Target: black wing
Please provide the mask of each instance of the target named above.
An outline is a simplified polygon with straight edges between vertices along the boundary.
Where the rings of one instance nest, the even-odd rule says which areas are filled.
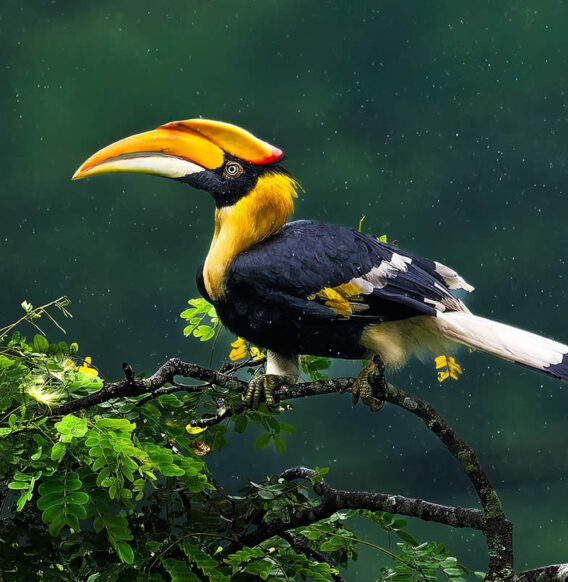
[[[270,348],[275,335],[289,335],[289,347],[301,343],[298,353],[314,353],[313,349],[303,349],[308,336],[330,334],[329,346],[353,342],[367,323],[397,320],[419,315],[435,315],[437,311],[466,309],[462,302],[451,294],[450,288],[473,289],[452,270],[432,261],[418,257],[351,229],[312,221],[297,221],[288,224],[278,233],[237,256],[229,268],[226,283],[226,300],[218,307],[221,317],[230,328],[250,340]],[[344,350],[326,350],[331,355],[341,355]],[[345,342],[339,341],[338,334],[346,335]]]

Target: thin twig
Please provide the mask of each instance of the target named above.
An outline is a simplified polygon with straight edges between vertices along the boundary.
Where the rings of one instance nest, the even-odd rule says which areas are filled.
[[[237,371],[246,367],[257,367],[265,364],[267,359],[266,357],[254,359],[251,357],[246,360],[242,362],[224,362],[219,371],[222,373],[227,374],[233,373]]]

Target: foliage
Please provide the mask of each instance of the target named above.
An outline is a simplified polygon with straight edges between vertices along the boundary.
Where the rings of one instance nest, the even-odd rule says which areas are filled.
[[[213,306],[203,298],[194,298],[187,302],[192,306],[184,311],[179,315],[190,323],[184,328],[183,332],[186,337],[192,336],[202,341],[207,341],[214,337],[216,333],[221,327],[221,323]]]
[[[414,544],[403,542],[396,544],[401,550],[398,563],[394,568],[383,568],[381,580],[387,581],[394,580],[398,582],[416,582],[429,581],[436,582],[440,573],[444,575],[446,580],[453,582],[465,582],[465,577],[469,572],[457,562],[456,558],[450,555],[444,546],[436,542],[430,542],[419,544]]]
[[[292,531],[305,551],[275,535],[251,547],[234,544],[262,520],[288,522],[295,513],[320,504],[320,499],[311,489],[328,471],[319,467],[311,481],[289,482],[275,475],[250,483],[237,492],[226,492],[215,480],[202,456],[222,449],[230,426],[239,435],[251,424],[264,429],[253,443],[258,450],[273,444],[283,454],[287,448],[283,435],[293,435],[296,429],[263,406],[258,410],[245,410],[205,430],[192,423],[217,412],[220,404],[236,407],[242,397],[215,386],[200,391],[164,394],[142,404],[137,397],[100,404],[88,410],[60,416],[54,406],[98,390],[104,382],[89,358],[79,358],[77,344],[51,343],[41,333],[28,340],[12,325],[4,328],[0,341],[0,494],[4,517],[0,522],[0,577],[7,582],[25,579],[109,581],[124,579],[143,581],[315,580],[328,581],[357,557],[357,545],[370,543],[358,538],[353,529],[361,518],[369,519],[384,533],[387,545],[394,534],[400,541],[397,553],[377,545],[373,547],[394,560],[392,567],[377,573],[380,580],[434,580],[438,571],[454,582],[463,580],[464,571],[439,543],[419,544],[406,530],[406,523],[385,512],[346,511]],[[186,314],[191,334],[202,341],[213,338],[220,325],[212,308],[202,300],[192,300]],[[324,377],[330,360],[310,357],[303,360],[303,371],[312,379]],[[37,326],[38,318],[62,307],[54,302],[36,310],[26,303],[22,322]],[[250,375],[258,371],[252,366],[243,372]],[[206,318],[212,323],[207,330],[202,329]]]

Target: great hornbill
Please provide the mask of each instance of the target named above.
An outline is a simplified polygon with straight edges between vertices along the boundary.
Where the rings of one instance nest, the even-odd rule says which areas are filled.
[[[552,340],[471,314],[462,301],[450,292],[455,289],[474,290],[457,272],[439,263],[412,254],[350,228],[306,220],[288,222],[299,183],[281,166],[282,151],[234,125],[203,119],[170,122],[154,130],[128,137],[99,150],[77,169],[74,179],[111,172],[145,173],[171,178],[210,192],[216,204],[214,234],[206,260],[197,275],[198,289],[215,307],[222,322],[235,333],[268,349],[267,373],[252,382],[247,400],[265,390],[268,403],[273,404],[271,393],[275,387],[298,379],[298,353],[360,360],[377,353],[387,365],[401,366],[410,354],[447,351],[454,344],[462,344],[529,367],[559,379],[568,379],[568,347]],[[368,384],[362,375],[360,382],[369,404]]]

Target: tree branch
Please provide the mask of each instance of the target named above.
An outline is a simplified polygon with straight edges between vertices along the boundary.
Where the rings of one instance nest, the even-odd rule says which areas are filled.
[[[294,514],[289,523],[275,521],[258,523],[255,530],[241,537],[237,545],[253,545],[267,538],[330,516],[339,509],[349,508],[391,512],[457,527],[469,527],[482,531],[486,537],[489,557],[487,581],[536,582],[547,580],[568,580],[568,565],[557,565],[514,574],[513,559],[512,524],[507,520],[497,493],[481,466],[475,451],[465,443],[431,405],[414,396],[387,383],[384,378],[384,366],[379,359],[375,359],[375,369],[367,376],[373,392],[372,398],[378,402],[388,402],[403,408],[422,419],[428,429],[433,432],[456,459],[469,478],[480,500],[482,510],[444,506],[417,499],[379,493],[336,490],[321,482],[313,488],[322,498],[322,503],[315,507]],[[162,394],[180,390],[195,391],[208,389],[213,385],[242,393],[246,390],[248,383],[233,376],[234,372],[243,367],[259,365],[263,362],[253,361],[222,367],[223,373],[172,358],[148,378],[136,378],[131,367],[124,363],[125,380],[105,384],[99,391],[53,408],[52,414],[59,415],[77,411],[117,398],[146,395],[139,403],[141,404]],[[284,386],[274,390],[277,401],[351,391],[355,378],[337,378]],[[242,412],[243,408],[223,404],[215,416],[202,418],[191,422],[195,426],[205,427],[219,423],[234,414]],[[284,478],[310,478],[309,469],[297,468],[283,473]],[[176,384],[176,375],[205,383],[200,386]]]
[[[135,378],[131,367],[127,364],[123,364],[126,378],[120,381],[105,384],[101,389],[84,397],[73,400],[52,409],[52,415],[66,414],[87,408],[117,398],[136,396],[155,392],[166,384],[174,382],[175,375],[195,379],[210,384],[214,384],[232,390],[242,392],[246,389],[247,383],[231,376],[194,364],[187,363],[177,358],[172,358],[165,363],[151,376],[147,378]]]
[[[482,512],[478,509],[447,506],[399,495],[335,489],[329,486],[323,479],[313,485],[313,490],[323,500],[317,506],[295,512],[285,521],[276,518],[268,522],[260,521],[255,530],[242,536],[223,550],[223,554],[229,554],[244,546],[252,547],[274,536],[281,536],[284,532],[315,523],[332,515],[338,511],[346,509],[366,509],[372,511],[381,511],[419,518],[425,521],[432,521],[453,527],[478,529],[484,531],[485,522]],[[282,472],[280,477],[288,481],[299,479],[309,479],[317,473],[313,470],[305,467],[295,467]]]

